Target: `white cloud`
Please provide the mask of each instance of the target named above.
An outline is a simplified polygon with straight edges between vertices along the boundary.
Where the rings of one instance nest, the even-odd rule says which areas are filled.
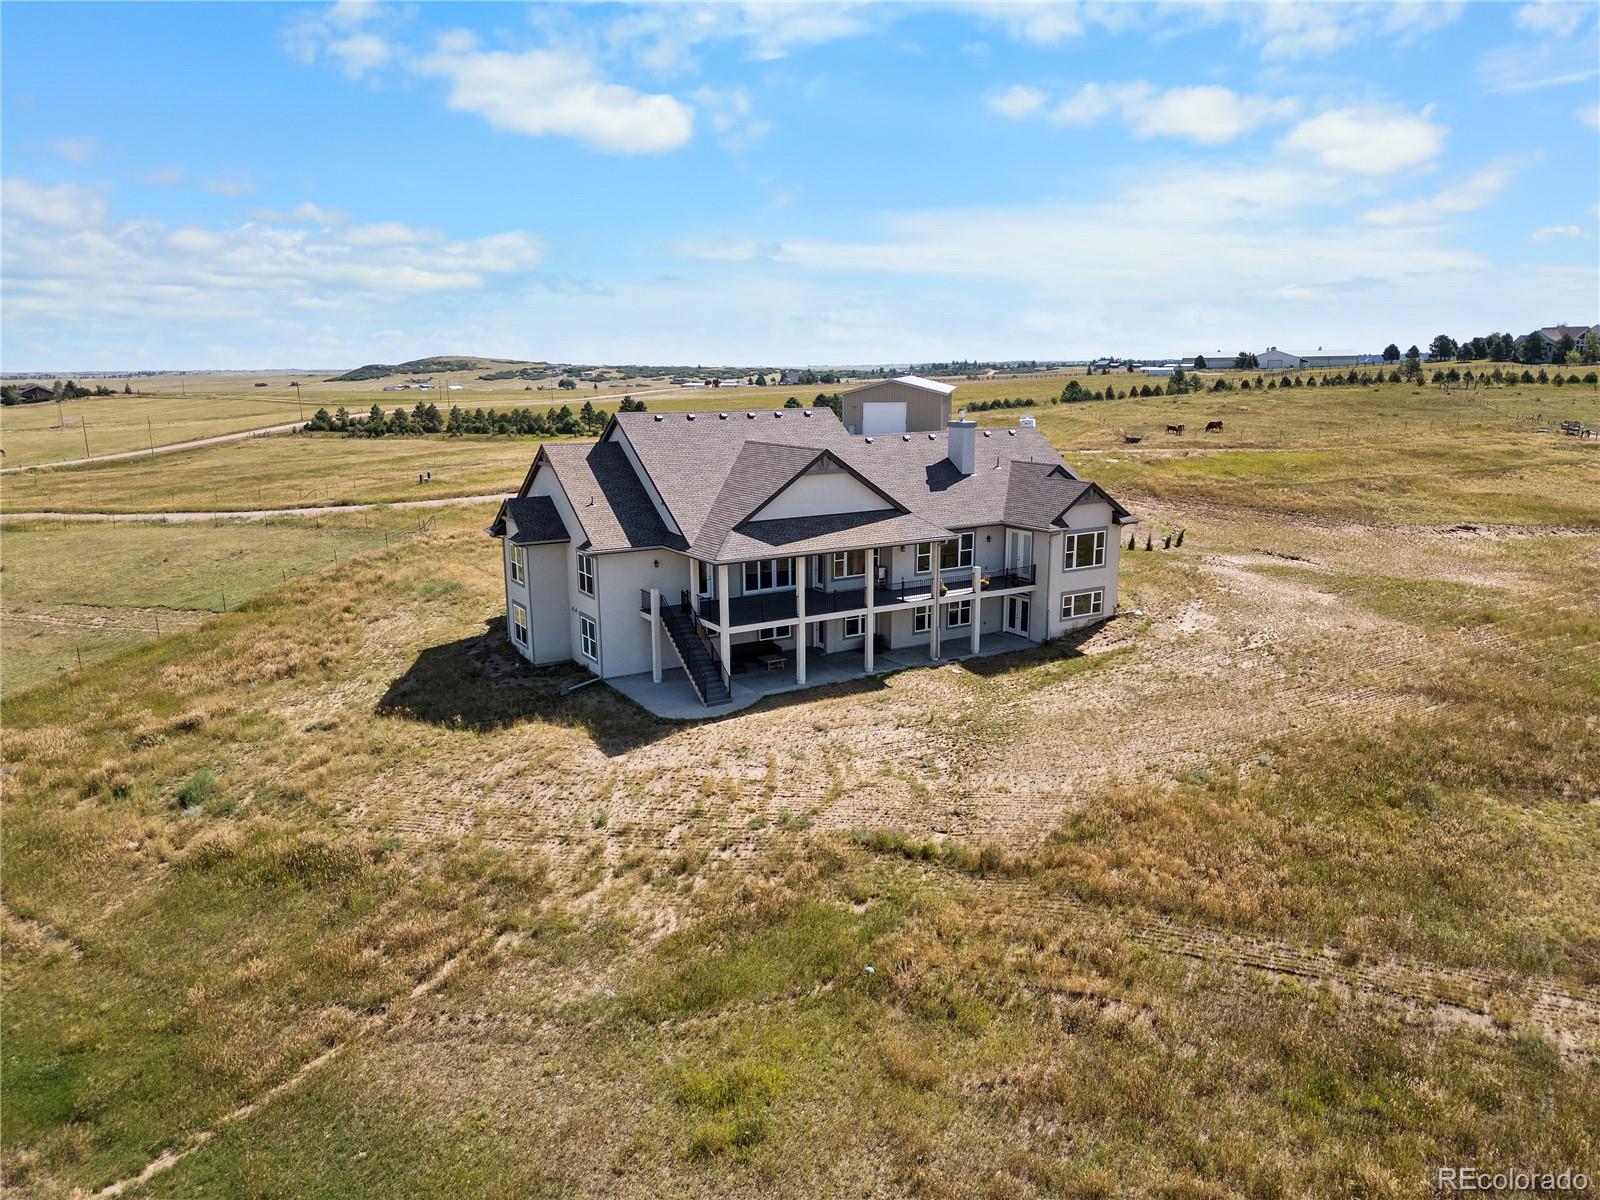
[[[1583,232],[1578,226],[1569,224],[1542,227],[1531,234],[1532,240],[1542,242],[1562,238],[1578,239],[1584,236]]]
[[[1416,114],[1373,106],[1333,109],[1300,122],[1279,144],[1282,150],[1310,155],[1326,167],[1361,175],[1384,175],[1426,162],[1441,152],[1448,129],[1433,120],[1431,105]]]
[[[700,46],[723,41],[743,43],[747,57],[761,62],[781,59],[800,49],[856,36],[875,28],[892,6],[813,0],[807,3],[733,3],[647,4],[625,13],[604,30],[605,42],[614,49],[629,52],[648,69],[664,74],[693,70],[697,65],[695,55]]]
[[[1038,113],[1047,99],[1047,94],[1040,89],[1024,85],[1014,85],[991,94],[984,102],[989,111],[1009,119],[1018,120]]]
[[[1244,95],[1214,84],[1161,90],[1147,81],[1114,83],[1086,83],[1047,111],[1047,95],[1039,89],[1018,85],[993,94],[985,102],[990,111],[1013,120],[1039,115],[1060,126],[1088,126],[1111,117],[1121,121],[1137,138],[1178,137],[1209,145],[1223,144],[1269,121],[1291,117],[1300,108],[1296,100]]]
[[[1441,190],[1431,197],[1373,208],[1363,214],[1362,219],[1367,224],[1389,226],[1426,224],[1443,216],[1477,210],[1491,201],[1502,189],[1511,176],[1505,168],[1487,168],[1455,184]]]
[[[417,63],[420,71],[449,81],[448,107],[477,114],[494,128],[530,136],[559,135],[571,137],[599,150],[625,154],[658,153],[682,146],[692,136],[694,109],[669,95],[645,93],[602,79],[590,62],[572,54],[548,50],[514,52],[479,49],[470,33],[461,30],[441,38],[435,50]]]
[[[681,257],[713,262],[748,262],[769,256],[775,248],[752,240],[732,241],[698,241],[690,240],[677,243],[673,248],[674,253]]]
[[[191,227],[185,227],[174,230],[168,237],[168,243],[173,249],[181,252],[201,254],[213,253],[221,249],[225,243],[222,237],[209,231]]]
[[[1518,8],[1513,16],[1516,25],[1531,33],[1559,38],[1569,37],[1578,29],[1593,10],[1591,5],[1579,3],[1570,3],[1563,0],[1540,0],[1540,2],[1525,4]]]
[[[95,325],[100,332],[122,326],[148,336],[155,326],[223,323],[275,329],[292,308],[357,315],[388,313],[411,297],[488,291],[520,278],[528,281],[541,259],[541,243],[527,232],[509,231],[477,238],[448,240],[391,222],[317,228],[257,220],[207,227],[168,227],[158,221],[137,218],[104,227],[104,206],[97,201],[84,213],[85,197],[7,180],[2,273],[8,323]]]
[[[147,169],[137,173],[136,177],[138,181],[151,186],[162,187],[175,187],[183,183],[186,178],[186,173],[182,168],[174,166]]]
[[[394,221],[384,221],[368,224],[350,226],[344,230],[342,236],[348,244],[356,246],[383,246],[404,245],[432,239],[402,222]]]
[[[0,210],[7,219],[17,218],[67,229],[81,229],[101,224],[106,216],[106,203],[98,192],[75,184],[44,185],[23,178],[7,177],[0,189]]]
[[[720,145],[732,154],[742,153],[766,137],[772,128],[771,123],[755,115],[753,103],[743,87],[720,89],[702,87],[694,93],[693,98],[706,112]]]
[[[1396,3],[1260,3],[1227,4],[1216,7],[1196,6],[1197,11],[1210,17],[1236,21],[1245,42],[1257,46],[1262,57],[1270,61],[1283,62],[1321,58],[1353,46],[1376,40],[1404,45],[1456,21],[1465,5],[1455,0],[1441,3],[1404,2]]]
[[[1574,114],[1581,123],[1600,132],[1600,104],[1586,104],[1579,107]]]
[[[224,172],[206,181],[203,186],[209,191],[221,195],[235,197],[253,193],[257,187],[254,177],[250,172],[240,169],[235,169]]]
[[[347,79],[358,80],[402,58],[403,50],[384,33],[368,27],[373,24],[391,24],[402,17],[396,11],[377,4],[340,1],[321,11],[301,14],[286,27],[283,37],[285,49],[299,61],[308,65],[323,58],[335,64]]]
[[[99,152],[100,146],[95,138],[87,136],[61,137],[46,139],[36,145],[53,155],[75,165],[84,165]]]
[[[1600,75],[1600,26],[1592,26],[1587,33],[1562,37],[1547,35],[1532,43],[1515,43],[1495,48],[1481,56],[1477,68],[1478,79],[1486,90],[1499,94],[1517,94],[1546,88],[1580,83]]]

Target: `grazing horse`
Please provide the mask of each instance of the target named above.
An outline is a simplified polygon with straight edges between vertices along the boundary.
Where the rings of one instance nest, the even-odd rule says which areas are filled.
[[[1220,420],[1212,420],[1207,423],[1205,427],[1205,432],[1223,432],[1223,422]]]
[[[1182,435],[1185,428],[1185,424],[1178,424],[1174,425],[1170,424],[1166,426],[1166,432],[1177,435]]]

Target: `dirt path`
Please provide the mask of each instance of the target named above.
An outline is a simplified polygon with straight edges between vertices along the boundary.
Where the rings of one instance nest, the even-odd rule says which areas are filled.
[[[0,468],[0,475],[149,457],[156,455],[183,451],[252,438],[299,430],[305,422],[296,421],[263,427],[134,450],[81,458],[13,467]]]
[[[252,520],[289,516],[323,516],[379,509],[410,510],[493,502],[497,503],[509,497],[510,493],[495,493],[419,500],[245,510],[189,511],[133,513],[89,512],[60,513],[56,512],[0,512],[0,521],[123,522],[183,523],[233,519]]]

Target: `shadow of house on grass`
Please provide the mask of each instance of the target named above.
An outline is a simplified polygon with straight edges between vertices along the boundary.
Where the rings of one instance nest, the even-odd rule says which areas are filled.
[[[408,669],[392,681],[376,707],[377,714],[463,730],[491,732],[530,722],[582,728],[605,755],[615,757],[671,734],[681,723],[661,720],[642,710],[572,663],[535,667],[512,650],[505,636],[505,618],[496,618],[480,634],[423,649]],[[563,696],[563,691],[587,680],[594,681],[580,690]]]

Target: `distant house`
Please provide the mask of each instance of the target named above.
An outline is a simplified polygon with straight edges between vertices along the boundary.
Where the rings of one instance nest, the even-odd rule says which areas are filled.
[[[782,372],[780,383],[782,385],[788,386],[797,385],[803,372],[798,369],[787,369]]]
[[[18,394],[21,401],[26,402],[33,402],[46,401],[53,398],[53,392],[51,388],[36,384],[30,384],[18,389]]]
[[[1553,348],[1565,337],[1570,337],[1575,345],[1588,333],[1593,331],[1600,337],[1600,324],[1588,326],[1574,326],[1560,324],[1542,328],[1537,331],[1547,345]]]
[[[954,386],[913,375],[869,383],[842,393],[843,423],[848,432],[859,435],[943,431],[949,422]]]

